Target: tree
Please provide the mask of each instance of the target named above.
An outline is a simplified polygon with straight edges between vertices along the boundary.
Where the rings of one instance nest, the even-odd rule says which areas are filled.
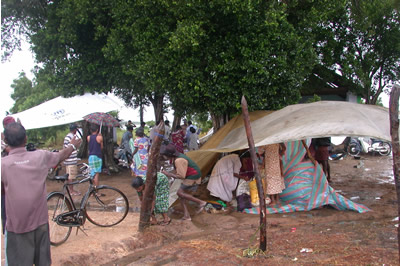
[[[354,92],[362,96],[365,100],[367,104],[376,104],[378,98],[381,93],[388,90],[393,83],[400,81],[400,18],[398,10],[394,9],[393,0],[384,0],[364,1],[352,0],[346,2],[344,9],[328,20],[319,27],[320,34],[320,39],[317,43],[316,48],[320,56],[320,62],[323,66],[340,73],[343,77],[356,84],[359,89],[353,89]]]
[[[43,74],[35,76],[38,77],[33,82],[27,78],[25,73],[21,72],[18,78],[14,80],[11,86],[15,91],[11,94],[11,97],[15,102],[12,108],[10,109],[11,113],[18,113],[33,107],[58,96],[50,87],[47,81],[49,77]],[[67,126],[59,126],[55,127],[29,130],[27,134],[30,142],[44,142],[49,144],[51,140],[53,144],[57,144],[56,143],[57,132],[66,130]],[[21,120],[22,124],[25,122]]]
[[[315,62],[315,55],[310,42],[296,31],[294,26],[287,22],[286,5],[278,2],[254,1],[220,1],[208,2],[188,1],[181,2],[165,1],[117,1],[111,4],[109,1],[73,0],[46,2],[44,15],[27,10],[25,15],[39,14],[35,19],[19,21],[27,25],[38,61],[44,63],[46,70],[51,71],[55,77],[54,87],[63,95],[79,94],[85,91],[110,91],[116,88],[120,93],[142,99],[141,102],[150,101],[154,106],[157,120],[161,120],[166,100],[170,100],[172,107],[181,117],[184,113],[208,110],[215,116],[233,114],[239,110],[240,97],[245,94],[249,101],[249,105],[255,109],[277,109],[298,100],[300,84]]]

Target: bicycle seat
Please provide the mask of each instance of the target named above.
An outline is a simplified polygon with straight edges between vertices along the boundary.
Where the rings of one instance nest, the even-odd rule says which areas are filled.
[[[55,175],[54,180],[63,181],[64,181],[68,180],[69,174],[65,174],[65,175],[60,176],[56,176]]]

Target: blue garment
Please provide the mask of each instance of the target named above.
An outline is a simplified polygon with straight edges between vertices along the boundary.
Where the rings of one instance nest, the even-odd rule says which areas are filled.
[[[96,140],[97,135],[95,135],[91,134],[89,140],[89,156],[91,155],[95,155],[99,157],[100,158],[102,158],[102,154],[100,142],[99,144]]]

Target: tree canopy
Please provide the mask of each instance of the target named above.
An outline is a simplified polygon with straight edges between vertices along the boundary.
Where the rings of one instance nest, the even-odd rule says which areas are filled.
[[[16,29],[28,36],[37,60],[42,63],[45,71],[51,75],[52,87],[61,95],[74,95],[86,92],[107,92],[114,91],[130,105],[143,106],[151,102],[155,108],[156,120],[160,120],[168,102],[178,115],[208,111],[217,116],[238,112],[240,105],[240,96],[245,95],[251,109],[278,109],[298,101],[302,85],[317,70],[323,70],[319,74],[335,71],[349,81],[355,91],[360,94],[370,103],[374,103],[381,92],[391,83],[399,80],[399,13],[394,9],[393,0],[378,1],[332,0],[261,1],[217,0],[213,1],[125,0],[110,1],[102,0],[58,0],[54,1],[34,0],[27,4],[7,0],[2,2],[2,24],[3,48],[13,49]],[[326,82],[331,82],[334,75],[325,75]]]
[[[395,9],[394,0],[382,0],[368,1],[353,0],[345,2],[343,10],[336,13],[318,27],[319,40],[316,44],[316,49],[319,54],[320,64],[339,73],[346,79],[354,83],[350,88],[356,93],[364,98],[367,103],[376,104],[378,97],[384,90],[388,90],[392,84],[400,80],[400,18],[399,11]]]

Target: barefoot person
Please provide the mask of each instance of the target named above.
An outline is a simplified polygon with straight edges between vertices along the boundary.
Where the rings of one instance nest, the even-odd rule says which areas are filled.
[[[77,157],[78,151],[74,150],[71,154],[64,162],[66,173],[69,174],[68,179],[68,183],[72,183],[78,174],[78,170],[77,163],[78,159]],[[65,136],[64,141],[64,148],[67,148],[70,143],[72,139],[76,134],[78,129],[77,125],[73,123],[69,125],[70,132]],[[73,185],[69,185],[71,195],[80,195],[82,194],[78,191],[74,190]]]
[[[172,220],[168,217],[169,199],[169,182],[167,176],[161,173],[157,173],[157,178],[152,207],[152,214],[151,216],[152,220],[152,224],[158,224],[155,216],[153,213],[162,215],[164,220],[159,225],[168,225]],[[140,176],[134,178],[131,185],[137,191],[140,201],[144,200],[143,199],[143,193],[145,186],[146,176]]]
[[[271,201],[271,205],[277,204],[279,201],[279,195],[285,188],[281,158],[285,154],[286,148],[285,143],[278,143],[276,144],[272,144],[264,146],[260,150],[264,149],[265,151],[264,155],[265,159],[265,170],[266,190],[266,194],[270,195]]]
[[[10,151],[8,156],[2,158],[1,163],[1,182],[5,190],[6,200],[5,198],[7,215],[5,239],[5,265],[51,265],[50,242],[49,233],[46,180],[48,169],[59,163],[70,155],[75,150],[80,146],[82,140],[71,139],[69,146],[57,153],[43,150],[27,151],[25,147],[27,139],[25,129],[20,123],[12,123],[6,126],[4,133],[6,143],[10,146]]]
[[[88,161],[91,171],[91,176],[94,177],[93,181],[95,186],[99,186],[99,174],[101,173],[102,169],[102,158],[103,142],[103,138],[101,134],[100,132],[99,134],[99,125],[93,124],[92,124],[90,129],[91,131],[91,135],[87,136],[87,139],[89,151],[89,156]]]
[[[160,154],[164,156],[166,160],[170,159],[177,173],[168,172],[164,170],[161,172],[168,177],[183,179],[181,186],[177,193],[184,211],[183,220],[191,220],[189,212],[187,208],[186,201],[191,201],[199,204],[199,209],[197,213],[201,212],[205,208],[206,202],[195,197],[190,194],[196,192],[201,180],[201,173],[200,169],[197,164],[184,154],[177,152],[173,144],[169,144],[167,145],[163,145],[161,148]]]

